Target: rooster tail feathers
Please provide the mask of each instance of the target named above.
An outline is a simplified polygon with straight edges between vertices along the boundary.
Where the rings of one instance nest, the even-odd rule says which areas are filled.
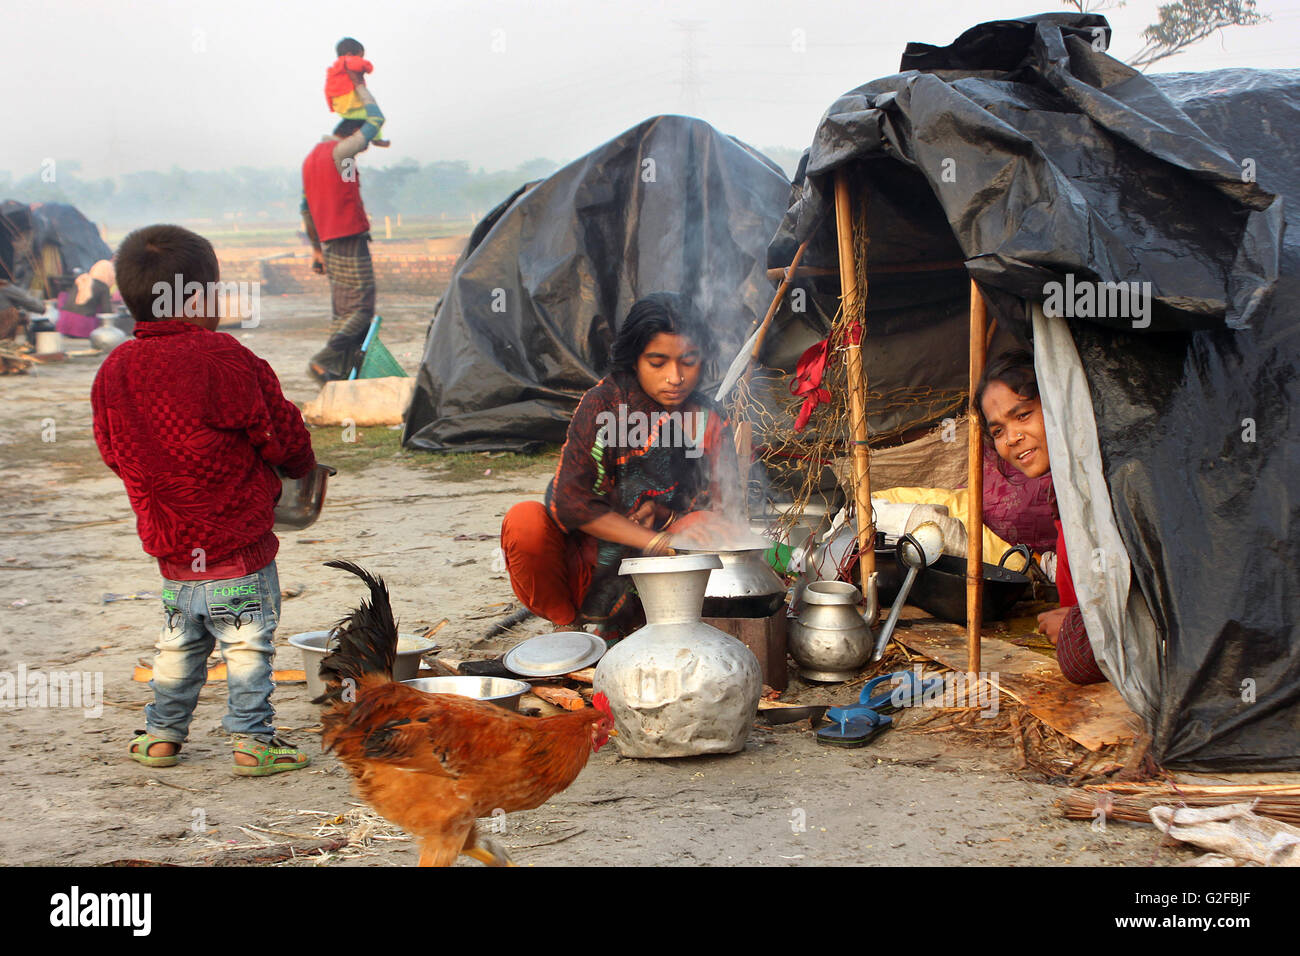
[[[361,578],[370,589],[370,600],[361,600],[360,605],[335,625],[330,643],[332,649],[320,664],[320,676],[328,689],[326,694],[314,701],[318,703],[344,699],[343,684],[351,679],[353,692],[363,676],[377,674],[391,678],[398,639],[398,627],[392,611],[388,589],[383,581],[352,562],[338,560],[326,562],[325,566],[347,571]]]

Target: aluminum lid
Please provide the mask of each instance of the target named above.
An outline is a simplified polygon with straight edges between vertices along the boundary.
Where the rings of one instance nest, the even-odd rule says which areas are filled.
[[[542,635],[522,642],[505,655],[503,662],[507,669],[514,673],[529,677],[547,677],[564,675],[592,665],[602,657],[606,649],[606,642],[601,638],[583,631],[572,631]]]

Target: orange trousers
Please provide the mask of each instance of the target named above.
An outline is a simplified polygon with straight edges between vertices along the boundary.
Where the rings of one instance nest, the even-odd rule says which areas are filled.
[[[540,502],[526,501],[512,506],[503,518],[501,544],[512,589],[519,600],[530,610],[558,626],[575,623],[591,580],[594,555],[583,555],[582,535],[566,533],[554,520]]]

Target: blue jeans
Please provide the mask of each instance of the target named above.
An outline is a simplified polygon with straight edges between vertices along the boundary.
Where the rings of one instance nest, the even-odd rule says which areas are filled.
[[[184,742],[207,674],[206,661],[218,642],[227,668],[228,709],[222,725],[227,732],[270,739],[274,734],[274,711],[269,701],[274,687],[272,676],[273,638],[278,623],[281,601],[277,569],[274,560],[257,572],[236,579],[205,581],[163,581],[162,601],[166,618],[158,644],[151,685],[155,700],[145,708],[147,731],[160,739],[177,743]]]

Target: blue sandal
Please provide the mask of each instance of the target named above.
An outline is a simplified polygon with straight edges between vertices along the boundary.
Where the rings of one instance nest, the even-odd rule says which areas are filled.
[[[879,714],[864,707],[855,707],[851,715],[846,715],[836,722],[819,728],[815,733],[819,744],[849,748],[864,746],[891,727],[893,722],[892,717]]]
[[[867,682],[861,691],[857,706],[829,708],[826,713],[826,718],[835,721],[856,716],[863,710],[880,713],[893,711],[900,707],[918,706],[926,695],[942,688],[943,681],[941,677],[933,677],[918,681],[915,671],[907,670],[878,676]],[[899,684],[873,697],[872,692],[884,682],[899,679]]]

